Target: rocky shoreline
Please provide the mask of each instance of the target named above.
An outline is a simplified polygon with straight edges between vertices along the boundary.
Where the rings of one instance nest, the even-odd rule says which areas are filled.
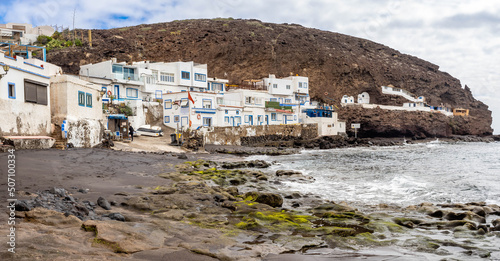
[[[463,136],[457,135],[444,138],[425,138],[419,139],[415,138],[411,139],[401,138],[356,138],[352,137],[348,138],[343,136],[327,136],[316,138],[311,140],[293,139],[288,139],[284,141],[267,141],[263,136],[261,142],[257,142],[250,146],[237,146],[215,145],[205,145],[204,149],[211,153],[229,154],[241,156],[258,155],[267,155],[272,156],[296,154],[302,149],[325,149],[344,148],[359,147],[382,146],[400,146],[410,144],[434,142],[436,141],[452,143],[461,142],[491,142],[500,141],[500,135],[486,136],[485,137],[470,135],[472,136]]]
[[[44,259],[63,260],[74,259],[97,260],[159,260],[176,257],[180,260],[290,260],[299,257],[299,261],[315,257],[340,257],[356,259],[404,257],[416,261],[426,256],[477,259],[499,256],[499,247],[486,243],[500,237],[500,207],[479,202],[464,204],[435,205],[428,203],[405,207],[382,205],[373,206],[371,210],[363,212],[343,202],[334,202],[298,192],[280,191],[277,187],[283,182],[292,180],[305,183],[314,182],[312,178],[293,170],[268,171],[272,163],[263,161],[240,161],[236,158],[223,159],[211,157],[199,158],[195,155],[146,155],[134,153],[112,152],[127,157],[141,157],[137,161],[144,161],[151,156],[162,160],[151,176],[140,174],[150,179],[148,185],[135,184],[137,191],[124,191],[118,186],[108,188],[107,194],[83,187],[55,187],[37,192],[18,192],[20,199],[16,204],[19,236],[19,248],[16,254],[1,252],[1,260],[23,260]],[[91,154],[103,154],[107,150],[94,150]],[[372,251],[373,255],[360,255],[364,250]],[[63,182],[58,185],[67,185],[73,182]],[[485,244],[473,243],[471,239],[481,242]]]

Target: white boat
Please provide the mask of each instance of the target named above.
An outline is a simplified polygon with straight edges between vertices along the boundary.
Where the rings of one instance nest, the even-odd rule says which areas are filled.
[[[142,136],[152,136],[154,137],[163,136],[163,132],[159,126],[141,125],[136,131],[136,133]]]

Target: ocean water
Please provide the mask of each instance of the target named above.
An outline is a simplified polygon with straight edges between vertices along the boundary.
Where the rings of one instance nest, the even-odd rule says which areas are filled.
[[[270,175],[277,170],[299,170],[305,175],[315,178],[313,182],[306,182],[295,179],[280,178],[281,184],[272,187],[282,194],[297,191],[304,195],[315,196],[336,202],[345,202],[366,214],[402,216],[428,220],[433,219],[417,212],[411,214],[399,211],[397,207],[405,207],[426,202],[435,204],[481,202],[500,205],[500,143],[450,143],[435,141],[428,143],[386,147],[365,147],[324,150],[304,150],[299,154],[274,157],[266,156],[253,156],[248,159],[262,159],[275,162],[268,171]],[[360,248],[352,253],[388,256],[377,260],[388,260],[393,257],[397,260],[500,260],[500,236],[492,233],[486,235],[466,234],[454,229],[428,229],[419,227],[403,233],[393,233],[387,238],[396,242],[388,248]],[[440,243],[435,252],[418,249],[413,243],[424,239]],[[390,209],[373,207],[379,204],[385,204],[395,207]],[[491,215],[487,219],[488,224],[498,216]],[[489,257],[481,258],[481,253],[489,253]]]
[[[272,167],[273,171],[280,169],[292,169],[302,171],[304,175],[315,177],[315,181],[307,184],[286,180],[280,189],[312,194],[337,202],[343,201],[357,206],[381,204],[381,203],[402,206],[415,205],[423,202],[440,203],[463,203],[484,201],[488,204],[500,204],[500,143],[449,143],[434,141],[429,143],[415,144],[387,147],[365,147],[323,150],[304,150],[299,154],[274,157],[262,156],[252,156],[251,159],[261,159],[277,162]]]

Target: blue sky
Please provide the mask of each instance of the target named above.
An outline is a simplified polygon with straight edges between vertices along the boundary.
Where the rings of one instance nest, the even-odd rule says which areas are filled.
[[[253,19],[278,23],[295,23],[310,27],[351,35],[372,40],[439,65],[441,70],[449,73],[470,87],[475,97],[489,105],[494,114],[494,123],[495,133],[500,133],[500,40],[500,6],[497,1],[479,0],[444,0],[440,1],[422,0],[379,0],[375,1],[363,0],[293,0],[289,1],[273,0],[185,0],[181,1],[165,0],[134,1],[130,0],[77,0],[73,1],[51,0],[1,0],[0,5],[0,23],[11,22],[24,22],[36,25],[62,25],[73,28],[73,10],[76,10],[75,28],[113,28],[148,23],[154,23],[185,19],[227,17]]]

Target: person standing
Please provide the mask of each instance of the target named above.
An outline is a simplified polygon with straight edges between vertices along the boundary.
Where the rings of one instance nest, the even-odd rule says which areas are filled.
[[[134,133],[134,129],[130,124],[129,129],[129,134],[131,138],[131,141],[133,141]]]

